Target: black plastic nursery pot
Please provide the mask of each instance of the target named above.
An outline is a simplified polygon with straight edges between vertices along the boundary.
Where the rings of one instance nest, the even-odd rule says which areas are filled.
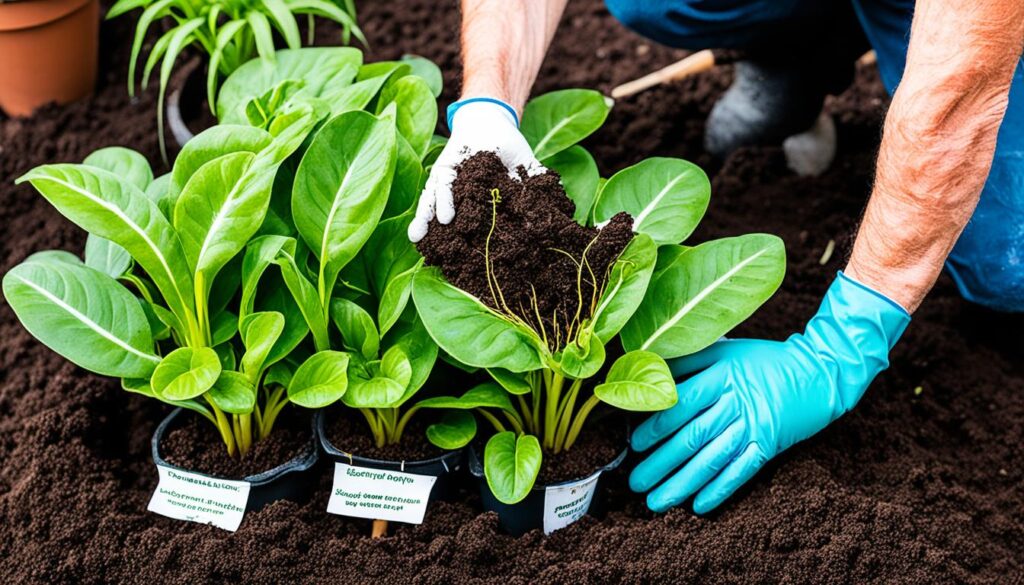
[[[430,493],[428,503],[438,500],[450,500],[456,495],[459,476],[465,465],[465,449],[446,452],[442,455],[425,460],[407,461],[382,460],[358,456],[345,450],[331,442],[327,432],[327,410],[321,410],[316,413],[314,423],[321,448],[330,460],[357,467],[427,476],[436,478]]]
[[[240,480],[249,484],[248,500],[245,509],[246,513],[257,511],[269,504],[279,500],[289,500],[299,502],[307,500],[316,484],[317,465],[320,459],[316,436],[315,418],[311,417],[310,434],[308,446],[301,454],[269,470],[245,477]],[[154,433],[151,443],[152,457],[156,465],[216,481],[231,482],[239,481],[217,477],[178,467],[166,461],[162,456],[160,450],[161,441],[173,429],[187,421],[182,408],[176,408],[163,420]]]
[[[541,528],[547,534],[572,523],[602,505],[605,488],[604,474],[619,467],[626,458],[629,451],[628,445],[611,461],[585,477],[547,484],[535,485],[524,499],[514,504],[506,504],[496,499],[488,486],[481,459],[475,446],[470,445],[468,452],[468,469],[477,481],[484,509],[498,513],[500,527],[513,536],[519,536],[531,530]]]

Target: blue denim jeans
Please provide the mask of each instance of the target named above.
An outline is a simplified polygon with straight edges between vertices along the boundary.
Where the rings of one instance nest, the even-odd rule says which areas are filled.
[[[904,70],[913,6],[913,0],[641,0],[605,0],[611,13],[628,27],[663,44],[696,50],[706,48],[744,49],[770,54],[787,51],[803,60],[818,59],[824,71],[851,60],[871,46],[876,51],[882,82],[891,94],[896,88]],[[975,213],[957,243],[946,264],[962,295],[969,300],[1002,311],[1024,312],[1024,63],[1018,65],[1011,90],[1009,107],[1000,130],[994,162]]]

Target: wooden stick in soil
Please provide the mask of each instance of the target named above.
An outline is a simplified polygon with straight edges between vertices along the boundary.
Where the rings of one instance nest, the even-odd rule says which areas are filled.
[[[372,539],[377,539],[381,538],[387,534],[388,526],[388,521],[384,520],[373,520],[372,531],[371,535]]]
[[[618,99],[630,96],[654,86],[684,78],[713,68],[715,64],[715,57],[711,49],[706,49],[692,54],[681,60],[640,78],[615,87],[611,93],[611,98]]]

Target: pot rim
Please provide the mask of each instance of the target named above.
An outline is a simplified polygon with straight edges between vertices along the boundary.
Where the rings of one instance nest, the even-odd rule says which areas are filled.
[[[531,488],[530,493],[539,492],[543,492],[550,487],[558,487],[583,482],[606,472],[611,471],[619,467],[625,459],[628,454],[630,448],[627,440],[627,444],[612,461],[596,469],[588,475],[581,477],[551,483],[541,484],[536,484]],[[475,445],[471,443],[468,447],[468,465],[470,473],[477,479],[485,479],[483,467]],[[629,425],[624,425],[627,438],[629,435]]]
[[[327,455],[335,459],[348,460],[350,464],[363,463],[370,465],[398,466],[400,471],[404,471],[406,466],[415,467],[422,467],[441,464],[448,472],[454,468],[448,464],[464,452],[465,447],[455,450],[447,451],[441,455],[432,458],[420,460],[386,460],[364,457],[340,450],[329,439],[326,432],[326,418],[325,409],[319,409],[314,416],[314,424],[321,447]]]
[[[18,32],[47,25],[62,19],[81,9],[92,2],[98,4],[98,0],[0,0],[0,33]]]
[[[255,487],[260,487],[268,484],[288,473],[305,471],[313,467],[319,460],[319,451],[317,447],[315,418],[311,424],[311,435],[307,448],[307,452],[298,455],[268,470],[239,479],[222,477],[181,467],[168,462],[160,455],[159,444],[160,440],[175,422],[177,418],[185,409],[177,407],[163,419],[154,432],[151,441],[151,451],[154,464],[214,479],[232,481],[244,481]]]

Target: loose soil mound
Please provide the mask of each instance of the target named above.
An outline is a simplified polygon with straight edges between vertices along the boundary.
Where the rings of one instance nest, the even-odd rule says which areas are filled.
[[[578,331],[579,321],[588,317],[606,282],[611,266],[632,238],[632,219],[625,213],[616,214],[603,229],[583,227],[573,220],[574,205],[559,182],[558,175],[551,171],[535,176],[527,176],[523,168],[515,169],[520,178],[515,179],[494,152],[483,152],[472,155],[457,167],[452,189],[456,216],[448,226],[432,220],[429,233],[416,245],[428,264],[439,267],[449,282],[474,295],[495,310],[516,315],[546,337],[552,350],[558,350],[567,340],[566,332]]]
[[[944,276],[912,322],[884,372],[855,410],[820,434],[779,457],[718,513],[703,519],[682,508],[655,516],[624,486],[625,471],[611,475],[611,499],[606,519],[587,518],[546,538],[536,531],[517,539],[499,533],[494,515],[482,514],[473,489],[462,502],[436,504],[420,527],[393,525],[391,538],[371,542],[368,522],[326,515],[329,472],[308,504],[277,503],[247,517],[237,533],[174,521],[144,511],[158,480],[149,457],[149,438],[168,408],[120,389],[118,383],[86,374],[32,340],[6,304],[0,303],[0,581],[7,583],[461,583],[848,582],[973,583],[1013,582],[1024,570],[1024,371],[1023,319],[976,308],[960,299],[950,279]],[[605,127],[587,141],[605,175],[652,155],[684,157],[704,166],[713,178],[712,205],[693,242],[754,231],[778,233],[787,243],[790,269],[779,293],[734,335],[781,339],[804,326],[843,260],[868,193],[886,99],[874,71],[860,70],[857,85],[829,105],[837,120],[841,146],[835,167],[818,179],[791,176],[778,149],[746,149],[716,168],[701,148],[702,121],[731,76],[727,68],[618,101]],[[0,273],[37,250],[56,247],[81,253],[85,237],[26,185],[15,187],[12,180],[40,163],[81,160],[96,148],[122,143],[141,151],[156,165],[155,87],[132,103],[124,90],[133,17],[104,23],[98,96],[77,106],[47,108],[32,118],[0,122]],[[571,1],[535,91],[590,86],[605,91],[684,56],[626,32],[597,0]],[[457,16],[455,1],[361,2],[361,23],[379,60],[416,52],[437,59],[445,72],[444,104],[458,97]],[[337,42],[337,30],[323,26],[317,33],[322,43]],[[836,241],[837,254],[819,265],[828,240]]]
[[[389,461],[419,461],[441,456],[444,452],[427,441],[425,434],[429,421],[432,417],[430,411],[421,411],[412,418],[405,429],[401,441],[397,444],[377,447],[365,418],[351,408],[336,406],[327,410],[326,433],[332,445],[342,451],[366,458]]]
[[[555,454],[547,452],[543,454],[542,466],[537,479],[537,484],[542,485],[585,478],[614,461],[628,445],[625,422],[618,411],[605,411],[606,416],[590,416],[586,426],[571,449]]]

